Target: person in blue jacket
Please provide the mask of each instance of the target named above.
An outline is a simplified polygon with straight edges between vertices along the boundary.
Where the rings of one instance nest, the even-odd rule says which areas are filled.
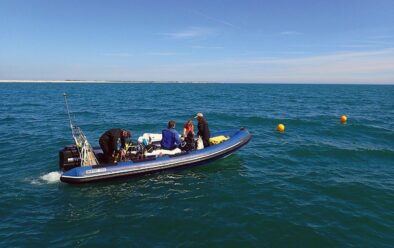
[[[162,149],[171,150],[177,148],[181,143],[180,137],[178,132],[175,129],[176,122],[172,120],[171,119],[168,123],[168,125],[167,129],[162,130],[162,134],[161,147]]]

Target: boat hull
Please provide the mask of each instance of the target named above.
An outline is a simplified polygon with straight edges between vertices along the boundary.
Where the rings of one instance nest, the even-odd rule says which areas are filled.
[[[120,162],[116,164],[78,167],[75,168],[63,173],[60,179],[62,182],[69,183],[86,183],[126,177],[136,176],[150,173],[154,173],[166,170],[177,169],[193,166],[202,165],[230,155],[245,145],[250,141],[251,137],[250,133],[245,129],[240,129],[242,130],[224,131],[212,133],[212,136],[225,135],[230,137],[230,139],[220,144],[215,145],[199,150],[179,154],[160,157],[153,159],[140,162],[130,161],[124,162]]]

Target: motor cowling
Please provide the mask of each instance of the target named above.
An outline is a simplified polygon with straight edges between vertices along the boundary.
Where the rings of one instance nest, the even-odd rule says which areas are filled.
[[[76,167],[82,166],[81,165],[80,155],[77,146],[75,145],[70,145],[65,147],[59,151],[59,169],[62,171],[67,171]]]

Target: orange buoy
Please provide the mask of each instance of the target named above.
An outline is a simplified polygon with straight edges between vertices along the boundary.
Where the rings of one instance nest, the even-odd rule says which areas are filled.
[[[340,119],[340,120],[342,124],[346,124],[347,120],[347,116],[343,115],[342,115]]]
[[[277,131],[280,132],[284,132],[285,131],[285,127],[284,124],[278,124],[277,127]]]

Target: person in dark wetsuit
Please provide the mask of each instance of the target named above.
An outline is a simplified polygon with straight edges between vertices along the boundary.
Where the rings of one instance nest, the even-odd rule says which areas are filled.
[[[198,123],[198,131],[197,135],[201,137],[205,148],[210,146],[209,141],[210,136],[210,132],[207,121],[206,120],[202,113],[198,113],[195,117],[197,119]]]
[[[109,162],[107,163],[113,162],[114,155],[119,152],[124,152],[125,147],[128,142],[130,141],[131,133],[129,130],[126,130],[118,128],[114,128],[107,131],[100,137],[99,142],[101,148],[103,152],[105,162]],[[120,149],[118,148],[118,144],[120,144]]]

